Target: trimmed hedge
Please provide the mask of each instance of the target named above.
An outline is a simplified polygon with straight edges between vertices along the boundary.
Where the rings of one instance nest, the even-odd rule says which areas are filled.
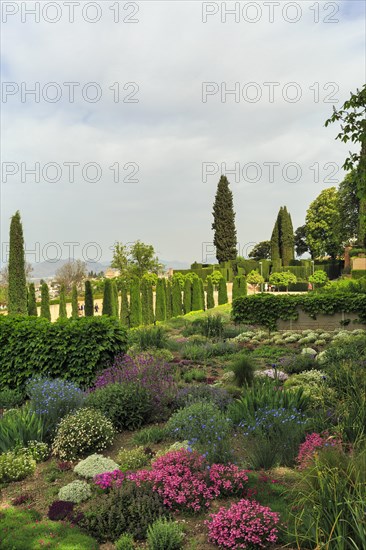
[[[73,381],[80,386],[88,387],[93,382],[96,372],[105,366],[116,354],[125,353],[127,349],[127,332],[117,319],[108,317],[88,317],[64,320],[53,323],[41,318],[17,316],[0,316],[0,388],[8,386],[14,388],[23,386],[30,377],[36,374],[46,374],[52,377],[59,377]]]
[[[278,320],[296,320],[298,317],[298,310],[302,310],[316,320],[316,315],[321,314],[331,315],[335,313],[355,313],[359,314],[359,322],[366,323],[366,295],[358,294],[342,293],[344,294],[320,295],[316,294],[296,295],[283,295],[277,296],[273,294],[261,294],[238,298],[233,303],[232,315],[235,323],[248,323],[262,325],[270,329],[275,329]]]

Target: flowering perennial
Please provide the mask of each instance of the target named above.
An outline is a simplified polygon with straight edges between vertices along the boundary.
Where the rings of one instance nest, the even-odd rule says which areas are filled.
[[[111,488],[121,487],[122,483],[125,478],[125,474],[118,469],[109,472],[105,472],[101,474],[97,474],[94,478],[94,483],[99,487],[104,490],[113,489]]]
[[[298,464],[299,469],[304,469],[310,465],[317,451],[329,447],[334,447],[338,449],[338,450],[342,450],[342,442],[339,438],[331,437],[327,431],[325,431],[320,434],[315,432],[307,435],[304,442],[300,446],[298,455],[296,460]]]
[[[279,521],[279,514],[253,500],[248,500],[244,499],[231,505],[228,509],[223,507],[216,513],[211,515],[211,519],[205,522],[208,528],[209,533],[208,540],[222,548],[239,549],[266,548],[276,543],[277,539],[278,530],[276,526]]]

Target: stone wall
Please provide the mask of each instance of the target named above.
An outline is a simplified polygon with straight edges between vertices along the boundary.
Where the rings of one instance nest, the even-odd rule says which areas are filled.
[[[291,320],[287,321],[279,320],[277,323],[277,330],[294,330],[317,329],[317,328],[329,331],[337,329],[349,330],[360,329],[366,329],[366,325],[364,324],[352,322],[359,317],[354,313],[336,313],[333,315],[320,314],[316,316],[316,319],[312,319],[309,315],[300,310],[298,319],[295,321]],[[351,322],[345,326],[341,324],[341,320],[347,320],[351,318]]]

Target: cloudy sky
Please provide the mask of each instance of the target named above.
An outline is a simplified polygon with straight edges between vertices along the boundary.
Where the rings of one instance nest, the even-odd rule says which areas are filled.
[[[114,241],[126,243],[139,239],[154,246],[160,258],[170,261],[212,261],[212,205],[221,172],[227,174],[233,192],[240,254],[246,255],[255,242],[268,239],[280,205],[287,205],[295,228],[303,224],[307,207],[322,189],[336,184],[344,178],[341,167],[349,147],[334,140],[338,126],[323,127],[333,105],[340,106],[365,80],[365,4],[362,0],[277,2],[202,2],[198,1],[80,2],[40,2],[38,10],[35,2],[2,2],[2,143],[1,228],[2,260],[6,262],[9,218],[18,209],[21,213],[30,262],[69,257],[108,261]]]

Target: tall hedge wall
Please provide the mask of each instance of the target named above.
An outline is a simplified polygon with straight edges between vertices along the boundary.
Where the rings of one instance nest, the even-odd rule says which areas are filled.
[[[91,384],[97,371],[104,367],[117,353],[125,353],[127,349],[127,333],[118,320],[110,317],[88,317],[58,321],[54,324],[43,318],[16,316],[17,317],[0,316],[0,389],[5,386],[16,387],[22,386],[34,374],[47,374],[53,377],[61,377],[75,382],[81,386],[87,387]]]

